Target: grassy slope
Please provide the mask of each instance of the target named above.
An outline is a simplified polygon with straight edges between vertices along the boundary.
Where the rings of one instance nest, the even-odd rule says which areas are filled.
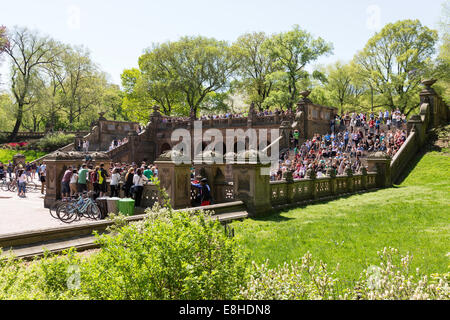
[[[413,254],[413,268],[419,267],[426,274],[448,272],[450,253],[449,230],[450,212],[449,208],[450,198],[450,156],[436,152],[429,152],[423,156],[408,176],[399,186],[319,204],[313,205],[275,214],[269,217],[260,219],[249,219],[245,221],[232,223],[237,237],[249,252],[251,259],[261,263],[268,258],[271,266],[299,258],[309,249],[315,258],[321,259],[332,267],[340,263],[339,276],[352,281],[366,266],[379,263],[376,252],[386,246],[396,247],[403,253],[409,252]]]
[[[28,163],[28,161],[32,161],[45,155],[47,153],[45,152],[38,151],[32,150],[16,150],[0,149],[0,161],[4,163],[8,163],[8,161],[12,160],[13,156],[18,153],[24,154],[26,158],[25,159]]]

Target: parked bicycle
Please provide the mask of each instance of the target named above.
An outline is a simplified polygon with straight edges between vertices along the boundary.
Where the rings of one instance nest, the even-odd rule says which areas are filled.
[[[66,223],[70,223],[76,220],[80,220],[83,216],[89,219],[100,220],[102,217],[101,211],[95,202],[87,193],[83,193],[74,201],[62,201],[56,208],[56,215],[62,222]]]

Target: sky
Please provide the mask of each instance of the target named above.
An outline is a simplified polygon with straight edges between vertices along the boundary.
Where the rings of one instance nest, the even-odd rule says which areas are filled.
[[[108,74],[111,82],[120,84],[120,75],[124,69],[136,67],[139,55],[154,43],[176,40],[183,36],[191,36],[200,35],[233,42],[241,35],[248,32],[261,31],[271,34],[290,30],[295,23],[316,37],[321,37],[334,45],[333,55],[319,59],[316,64],[327,64],[338,60],[347,61],[351,60],[355,53],[363,48],[369,38],[387,23],[405,19],[419,19],[424,25],[437,30],[444,0],[308,0],[228,0],[224,1],[202,0],[76,0],[0,0],[0,24],[10,28],[14,26],[27,27],[65,43],[84,46],[90,50],[92,59]],[[2,88],[6,89],[8,69],[5,58],[0,68]]]

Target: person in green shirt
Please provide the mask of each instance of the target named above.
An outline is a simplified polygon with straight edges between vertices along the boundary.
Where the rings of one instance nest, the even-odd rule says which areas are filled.
[[[150,180],[153,176],[153,172],[148,165],[146,168],[146,170],[144,170],[143,175],[147,177]]]
[[[294,146],[297,147],[298,147],[299,138],[300,134],[298,130],[295,130],[293,134],[294,140]]]
[[[83,164],[81,168],[78,173],[77,189],[79,193],[80,192],[87,191],[87,186],[86,182],[87,178],[87,173],[90,171],[86,168],[86,164]]]

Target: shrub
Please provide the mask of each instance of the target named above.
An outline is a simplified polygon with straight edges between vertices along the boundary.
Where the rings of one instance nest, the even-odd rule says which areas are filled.
[[[91,261],[82,272],[82,290],[95,299],[231,299],[237,296],[239,289],[246,281],[246,262],[234,239],[227,237],[219,222],[210,218],[201,211],[190,212],[186,211],[176,212],[165,210],[146,219],[142,222],[121,227],[115,235],[103,235],[98,239],[103,249],[89,260]]]
[[[397,249],[389,248],[384,248],[379,254],[381,261],[379,266],[371,266],[361,273],[359,280],[352,286],[346,285],[346,281],[335,278],[335,272],[329,272],[326,265],[322,262],[314,262],[309,252],[298,262],[287,263],[274,269],[267,268],[267,264],[253,266],[252,276],[246,286],[241,288],[241,298],[246,299],[327,299],[402,300],[433,299],[446,300],[450,299],[449,274],[440,275],[435,273],[431,278],[425,275],[421,275],[417,269],[413,274],[410,269],[412,258],[408,253],[404,256],[400,255]]]
[[[50,133],[45,136],[36,143],[36,145],[37,149],[43,151],[47,152],[51,152],[54,151],[71,143],[74,141],[75,135],[71,134],[66,134],[58,132],[54,133]]]

